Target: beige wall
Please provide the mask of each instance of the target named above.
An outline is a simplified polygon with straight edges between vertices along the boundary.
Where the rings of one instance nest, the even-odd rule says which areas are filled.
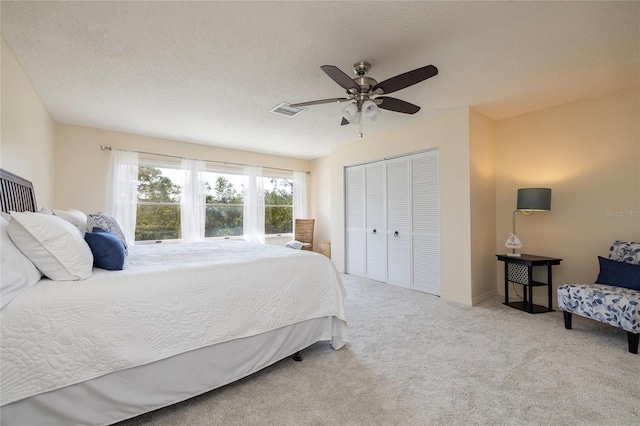
[[[1,100],[0,167],[33,182],[36,193],[38,206],[52,205],[54,196],[54,123],[48,111],[19,63],[2,37],[1,44]]]
[[[469,121],[470,125],[469,142],[470,185],[471,245],[471,284],[473,304],[476,304],[496,294],[496,271],[495,267],[496,225],[495,217],[496,211],[496,174],[495,123],[491,120],[474,110],[470,110]]]
[[[84,127],[57,123],[55,127],[56,149],[55,154],[56,178],[55,207],[63,209],[73,208],[88,212],[105,210],[106,182],[109,155],[109,151],[100,149],[101,144],[117,148],[209,160],[222,161],[296,170],[310,171],[311,161],[208,146]]]
[[[517,215],[517,234],[524,244],[521,252],[565,259],[561,265],[554,267],[554,286],[568,282],[593,283],[598,275],[598,255],[606,257],[610,243],[616,239],[640,240],[640,154],[640,88],[637,87],[554,107],[496,122],[497,151],[496,156],[496,217],[497,223],[496,246],[498,252],[506,252],[504,244],[511,229],[512,212],[515,208],[517,189],[525,187],[552,187],[552,201],[551,212],[540,212],[528,217]],[[503,264],[497,265],[499,293],[503,294]],[[533,296],[538,303],[546,303],[543,289],[535,289],[541,292]]]
[[[441,292],[443,298],[470,305],[472,301],[471,292],[470,199],[469,150],[469,108],[460,108],[421,121],[397,130],[359,140],[333,149],[330,156],[331,178],[331,223],[332,259],[340,271],[344,271],[345,265],[344,238],[345,233],[344,212],[344,166],[356,164],[433,148],[439,148],[440,173],[441,258]]]
[[[314,241],[331,240],[331,177],[331,158],[328,156],[311,161],[311,174],[312,178],[311,183],[311,190],[309,191],[311,208],[311,217],[316,219]],[[315,244],[314,250],[319,251],[319,245]]]

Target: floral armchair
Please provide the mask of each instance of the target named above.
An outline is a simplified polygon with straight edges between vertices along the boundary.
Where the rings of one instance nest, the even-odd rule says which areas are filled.
[[[563,312],[564,316],[565,328],[572,329],[572,314],[575,313],[622,329],[627,332],[629,352],[637,354],[640,334],[640,242],[616,241],[611,245],[608,259],[599,257],[600,267],[600,272],[595,284],[564,284],[558,288],[558,306]]]

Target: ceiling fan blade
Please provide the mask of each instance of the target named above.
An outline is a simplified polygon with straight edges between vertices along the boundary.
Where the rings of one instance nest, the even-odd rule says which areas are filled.
[[[356,82],[345,73],[338,68],[332,65],[324,65],[320,67],[326,74],[338,84],[344,88],[348,90],[352,89],[359,92],[360,86]]]
[[[350,123],[347,119],[343,117],[341,123],[342,126],[350,124]]]
[[[330,98],[332,99],[327,99],[312,101],[293,104],[288,105],[291,107],[302,107],[329,103],[342,102],[352,100],[349,98]]]
[[[396,76],[383,81],[375,86],[371,91],[375,92],[377,88],[382,90],[384,94],[392,93],[430,78],[438,74],[438,70],[434,65],[429,65]]]
[[[374,100],[383,100],[378,106],[379,108],[397,112],[409,114],[413,114],[417,113],[420,109],[420,107],[416,105],[410,103],[396,98],[390,97],[378,97]]]

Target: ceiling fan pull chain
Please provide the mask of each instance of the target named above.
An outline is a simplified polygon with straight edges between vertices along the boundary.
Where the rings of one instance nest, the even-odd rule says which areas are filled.
[[[360,114],[359,127],[359,134],[360,138],[363,138],[363,131],[362,126],[363,128],[362,112],[360,111],[357,113]]]

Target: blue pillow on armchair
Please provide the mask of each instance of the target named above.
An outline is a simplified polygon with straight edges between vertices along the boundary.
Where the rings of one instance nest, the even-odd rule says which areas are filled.
[[[632,289],[640,291],[640,265],[636,265],[629,263],[607,259],[599,256],[600,272],[596,281],[597,284],[604,284]]]
[[[125,258],[125,249],[124,245],[118,237],[103,229],[95,227],[91,233],[85,233],[85,240],[89,246],[94,257],[94,266],[102,269],[111,270],[122,270]]]

